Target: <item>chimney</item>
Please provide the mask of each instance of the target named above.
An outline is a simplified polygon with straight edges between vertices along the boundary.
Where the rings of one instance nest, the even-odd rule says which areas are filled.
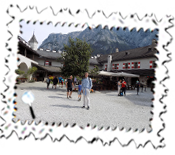
[[[119,50],[120,49],[116,48],[116,52],[119,52]]]
[[[107,67],[107,71],[111,71],[111,67],[112,55],[108,55],[107,61],[108,63]]]

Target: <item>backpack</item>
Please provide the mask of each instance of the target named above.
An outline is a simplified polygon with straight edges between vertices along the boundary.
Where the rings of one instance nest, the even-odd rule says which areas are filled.
[[[88,76],[89,84],[91,84],[90,78]],[[92,89],[92,86],[91,87]]]
[[[47,78],[46,82],[49,83],[50,81],[51,80]]]
[[[123,96],[123,93],[121,89],[120,92],[120,96]]]

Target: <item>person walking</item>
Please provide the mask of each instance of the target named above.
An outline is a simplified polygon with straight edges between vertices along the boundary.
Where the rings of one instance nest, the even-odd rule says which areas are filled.
[[[83,93],[83,107],[81,108],[85,108],[86,103],[87,101],[87,110],[91,109],[90,108],[90,91],[92,87],[92,82],[91,78],[88,77],[88,72],[86,72],[85,75],[85,77],[82,81],[82,88],[81,92]]]
[[[137,92],[137,94],[138,96],[140,84],[138,80],[136,82]]]
[[[72,74],[69,79],[68,77],[66,84],[67,92],[67,97],[68,99],[73,97],[71,97],[72,93],[72,85],[74,88],[74,84],[72,78]]]
[[[49,75],[46,80],[47,85],[47,89],[49,89],[50,81],[52,80],[49,79]]]
[[[55,85],[55,90],[58,83],[58,80],[56,76],[55,76],[53,80],[53,83],[52,90]]]
[[[78,90],[78,101],[81,101],[81,92],[82,88],[81,81],[79,81]]]
[[[120,96],[121,84],[122,80],[120,79],[118,82],[118,96]]]
[[[143,93],[144,82],[143,79],[141,83],[140,84],[141,89],[142,87],[141,92]]]
[[[121,87],[122,90],[122,92],[126,97],[126,83],[125,79],[123,79],[122,85],[122,89]]]
[[[63,77],[62,79],[61,82],[62,80],[62,84],[61,88],[63,88],[64,81]]]
[[[59,87],[61,87],[62,81],[62,77],[60,75],[58,79],[59,81]]]
[[[74,84],[75,86],[77,82],[77,78],[75,76],[74,78]]]

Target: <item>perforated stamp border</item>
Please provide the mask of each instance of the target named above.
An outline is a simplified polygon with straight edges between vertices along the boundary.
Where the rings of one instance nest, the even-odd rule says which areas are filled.
[[[126,146],[133,142],[135,143],[136,149],[149,143],[156,149],[165,146],[164,137],[160,136],[165,127],[165,123],[162,118],[162,114],[166,113],[166,105],[163,101],[163,98],[167,96],[168,89],[163,82],[169,78],[168,71],[166,67],[166,63],[171,60],[168,48],[169,43],[172,41],[172,36],[168,32],[169,28],[173,27],[172,16],[166,16],[158,21],[154,14],[148,15],[140,19],[138,14],[131,14],[123,17],[121,12],[113,12],[107,17],[103,11],[95,11],[91,16],[88,12],[88,10],[78,10],[75,14],[71,12],[71,9],[62,9],[56,12],[51,6],[38,10],[37,6],[26,6],[26,8],[22,8],[18,5],[12,3],[7,10],[7,16],[11,18],[7,25],[7,36],[9,36],[5,46],[7,53],[5,67],[9,69],[4,78],[3,84],[7,87],[1,95],[3,96],[2,103],[0,104],[1,112],[0,119],[1,117],[1,124],[0,129],[1,131],[0,136],[8,138],[14,132],[16,133],[19,139],[24,139],[31,135],[32,135],[37,139],[45,139],[45,137],[50,136],[53,141],[61,141],[64,137],[75,143],[81,139],[85,139],[88,143],[92,143],[97,140],[101,141],[103,145],[111,145],[116,139],[122,146]],[[88,24],[91,27],[95,27],[101,24],[103,28],[107,25],[109,28],[114,27],[126,27],[130,30],[134,27],[136,27],[138,31],[141,27],[145,30],[159,28],[159,39],[157,48],[159,52],[157,56],[159,60],[156,62],[158,67],[155,74],[156,75],[154,100],[153,119],[151,123],[153,129],[151,133],[147,133],[145,130],[141,133],[132,130],[128,131],[117,128],[113,132],[109,127],[107,131],[106,129],[99,130],[90,126],[90,125],[83,129],[82,129],[77,126],[72,126],[53,123],[52,126],[43,124],[42,121],[38,124],[34,122],[30,123],[27,121],[23,125],[19,120],[16,124],[12,121],[16,96],[14,87],[16,76],[13,71],[18,67],[13,64],[17,64],[17,48],[18,50],[17,41],[18,43],[17,37],[19,34],[19,21],[22,19],[33,22],[39,21],[48,23],[51,22],[55,25],[59,24],[64,25],[65,23],[83,26],[84,24]]]

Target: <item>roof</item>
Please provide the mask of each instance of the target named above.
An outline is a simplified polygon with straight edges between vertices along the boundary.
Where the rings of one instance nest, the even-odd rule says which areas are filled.
[[[39,57],[43,57],[53,59],[57,59],[62,57],[61,54],[62,53],[53,52],[41,50],[37,50],[36,52],[41,56]]]
[[[18,41],[19,45],[21,45],[34,54],[38,56],[40,55],[36,52],[36,51],[32,49],[30,45],[23,39],[19,36],[18,37],[19,43]]]
[[[35,66],[42,69],[47,71],[52,72],[58,73],[59,72],[60,73],[61,72],[61,68],[56,66],[45,66],[34,64],[33,65]]]
[[[28,41],[29,43],[32,42],[33,43],[34,42],[38,43],[34,34],[34,32],[32,38]]]
[[[44,58],[55,59],[62,58],[61,53],[49,51],[41,50],[42,49],[37,50],[33,50],[30,46],[25,40],[20,37],[18,37],[19,41],[19,44],[23,46],[27,49],[31,51],[33,53],[37,55],[41,58],[43,57]],[[90,58],[89,61],[90,64],[93,65],[101,65],[100,62],[99,64],[96,58]]]
[[[89,61],[90,64],[93,65],[103,65],[101,64],[100,64],[96,58],[90,58]]]
[[[112,62],[116,61],[120,61],[134,59],[146,58],[151,57],[156,57],[155,54],[156,53],[157,53],[156,47],[155,49],[154,47],[152,51],[151,48],[152,50],[152,45],[147,46],[134,49],[118,52],[110,54],[111,56],[112,54]],[[107,58],[109,54],[108,54],[97,58],[99,63],[102,63],[107,62]]]
[[[18,37],[19,41],[19,45],[21,45],[25,47],[25,48],[41,58],[42,57],[46,58],[55,59],[61,58],[61,53],[54,52],[50,51],[38,50],[33,50],[30,46],[24,39],[19,36]]]

